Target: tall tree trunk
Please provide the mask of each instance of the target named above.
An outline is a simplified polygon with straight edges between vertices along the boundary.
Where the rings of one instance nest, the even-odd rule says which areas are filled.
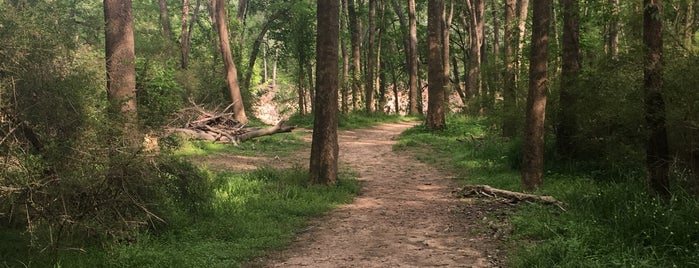
[[[219,40],[222,56],[224,62],[227,86],[228,87],[233,105],[234,118],[241,123],[247,123],[248,120],[245,111],[241,93],[237,76],[237,70],[233,61],[228,34],[228,29],[226,19],[226,0],[216,0],[215,11],[215,18],[218,30]]]
[[[158,0],[160,13],[159,14],[159,18],[161,23],[163,36],[166,40],[170,41],[174,40],[171,26],[170,19],[168,14],[168,10],[166,0]]]
[[[341,50],[343,63],[342,74],[342,84],[340,88],[341,92],[341,110],[343,114],[348,114],[349,110],[348,92],[350,87],[349,80],[350,69],[349,56],[346,38],[341,38],[340,42],[341,46]],[[347,0],[342,0],[341,5],[340,24],[341,30],[347,29],[349,32],[349,27],[347,19]]]
[[[492,93],[492,101],[491,105],[494,105],[496,99],[501,89],[500,86],[500,78],[502,74],[499,70],[501,70],[500,57],[500,22],[498,10],[499,6],[498,1],[493,1],[492,13],[493,19],[493,50],[494,66],[496,71],[492,74],[493,78],[494,85]]]
[[[310,163],[311,184],[334,184],[337,179],[339,145],[337,136],[338,116],[338,64],[339,20],[339,1],[328,1],[322,0],[317,2],[317,32],[316,61],[318,65],[316,78],[316,82],[318,90],[316,104]]]
[[[248,0],[238,0],[236,19],[241,27],[238,31],[233,33],[234,41],[238,46],[242,46],[244,44],[246,29],[246,19],[248,7]],[[238,48],[241,49],[243,48]]]
[[[353,64],[352,73],[353,78],[352,85],[352,102],[353,110],[359,109],[360,101],[361,83],[361,42],[360,38],[361,26],[357,17],[355,6],[355,0],[348,0],[348,8],[349,26],[351,35]]]
[[[504,60],[505,68],[503,86],[503,96],[504,114],[502,128],[503,132],[503,136],[511,138],[516,136],[517,130],[516,100],[516,59],[515,48],[517,31],[516,33],[514,25],[516,14],[516,0],[506,0],[505,5],[504,36]]]
[[[551,0],[533,0],[533,16],[529,79],[529,92],[527,100],[526,121],[527,122],[524,139],[524,148],[521,175],[522,188],[527,191],[539,189],[543,183],[544,138],[544,130],[546,103],[546,96],[548,88],[547,68],[548,56]]]
[[[135,55],[134,48],[133,21],[132,4],[131,0],[104,0],[105,39],[107,86],[108,98],[114,112],[120,114],[126,124],[125,131],[128,131],[128,127],[135,127],[137,122],[136,89]]]
[[[665,120],[665,106],[662,93],[663,83],[663,66],[662,17],[662,0],[644,0],[643,41],[645,46],[644,53],[644,85],[645,107],[645,117],[649,135],[647,141],[646,156],[648,188],[651,192],[666,197],[670,195],[669,189],[670,185],[668,174],[670,161]]]
[[[408,15],[409,19],[409,51],[410,55],[409,60],[410,64],[408,65],[410,69],[409,72],[409,105],[408,114],[413,115],[418,114],[418,103],[421,99],[421,97],[417,95],[421,94],[421,90],[419,88],[418,58],[417,43],[417,30],[416,7],[415,0],[408,0],[409,4],[409,10]]]
[[[315,90],[315,86],[313,82],[313,64],[309,62],[306,66],[307,69],[306,74],[308,77],[308,81],[309,87],[308,85],[309,94],[308,105],[307,105],[310,110],[309,112],[313,112],[315,109],[315,96],[316,92]]]
[[[484,4],[483,0],[466,0],[470,15],[471,13],[469,26],[470,32],[470,60],[468,76],[467,87],[472,95],[469,98],[481,96],[482,90],[481,54],[484,31],[484,23],[483,18],[484,8]],[[479,101],[478,107],[474,107],[472,112],[478,114],[482,108]]]
[[[518,73],[516,75],[516,80],[519,81],[519,72],[523,72],[524,68],[522,66],[522,62],[524,55],[524,46],[526,34],[526,30],[529,5],[529,0],[519,0],[518,11],[518,47],[516,51],[516,68]]]
[[[455,56],[451,58],[453,71],[454,75],[454,82],[455,86],[454,87],[463,103],[465,105],[468,100],[468,99],[463,90],[461,87],[460,76],[458,64],[458,62]]]
[[[367,53],[367,63],[365,94],[365,110],[368,112],[374,112],[375,108],[374,98],[375,84],[375,75],[376,62],[374,57],[375,53],[375,49],[376,27],[375,23],[376,11],[376,0],[369,0],[368,34]]]
[[[306,114],[307,109],[305,89],[304,80],[305,79],[303,65],[301,60],[299,60],[298,71],[297,89],[299,114],[302,115]]]
[[[609,55],[612,59],[616,59],[618,56],[619,31],[618,29],[619,25],[619,0],[609,0],[612,10],[611,19],[609,22],[609,33],[607,46]]]
[[[452,92],[452,88],[450,76],[451,69],[450,62],[450,30],[453,18],[454,10],[454,0],[449,0],[449,8],[447,12],[446,7],[443,12],[443,20],[444,24],[442,27],[442,34],[443,56],[442,62],[444,66],[443,67],[443,77],[445,92],[444,96],[445,98],[445,103],[448,104],[449,102],[449,98]]]
[[[693,51],[692,44],[693,46],[694,24],[695,19],[694,10],[694,6],[698,0],[688,0],[686,10],[685,16],[685,20],[682,34],[683,36],[683,44],[687,52],[690,53]]]
[[[579,0],[560,0],[563,12],[563,35],[562,58],[562,70],[558,122],[556,136],[557,149],[561,155],[569,157],[573,155],[575,150],[573,141],[572,139],[576,132],[577,119],[575,110],[577,97],[575,87],[578,75],[582,67],[582,60],[580,48],[579,21]]]
[[[386,79],[383,66],[382,59],[383,36],[385,31],[386,26],[385,15],[385,0],[380,0],[377,7],[380,14],[380,18],[378,28],[378,33],[376,45],[376,64],[375,66],[377,77],[375,85],[377,85],[379,97],[378,104],[376,109],[385,114],[386,98]]]
[[[444,87],[444,80],[443,47],[442,41],[443,39],[444,15],[444,0],[428,0],[428,78],[428,110],[426,118],[426,123],[427,127],[433,130],[438,130],[446,127],[445,117],[444,96],[445,92]]]
[[[275,48],[275,53],[273,65],[272,72],[272,85],[275,89],[277,85],[277,71],[278,53],[278,48]]]

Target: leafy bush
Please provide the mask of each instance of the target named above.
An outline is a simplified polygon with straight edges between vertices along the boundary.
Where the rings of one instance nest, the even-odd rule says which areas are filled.
[[[175,68],[162,66],[158,63],[142,59],[138,59],[138,70],[139,68],[137,79],[137,97],[139,122],[148,127],[157,127],[166,124],[166,120],[181,108],[182,108],[186,97],[184,90],[176,80],[176,72]]]

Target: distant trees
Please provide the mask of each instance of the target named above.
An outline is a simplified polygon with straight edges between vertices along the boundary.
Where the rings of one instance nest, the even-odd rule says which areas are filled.
[[[579,0],[560,0],[563,15],[562,56],[562,64],[561,85],[559,103],[559,115],[556,136],[557,149],[560,154],[566,156],[571,156],[574,152],[574,145],[572,140],[576,131],[577,124],[575,107],[577,100],[575,89],[576,79],[582,67],[582,57],[580,49],[579,16]]]

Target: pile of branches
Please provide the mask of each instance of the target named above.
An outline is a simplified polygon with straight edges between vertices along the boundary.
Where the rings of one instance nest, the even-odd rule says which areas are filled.
[[[203,140],[237,144],[253,138],[268,135],[285,132],[291,132],[296,126],[284,126],[286,120],[282,120],[273,126],[267,128],[249,127],[235,119],[235,115],[231,110],[233,104],[219,111],[214,110],[210,111],[191,101],[192,107],[183,109],[177,116],[177,119],[173,120],[166,129],[166,134],[182,134],[191,139]]]

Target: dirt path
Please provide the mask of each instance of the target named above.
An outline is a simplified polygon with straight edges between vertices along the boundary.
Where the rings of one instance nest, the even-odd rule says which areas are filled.
[[[257,267],[474,267],[496,267],[500,265],[496,257],[498,250],[488,238],[490,234],[484,234],[483,227],[475,223],[487,216],[481,205],[460,201],[450,196],[455,187],[448,174],[419,162],[411,155],[401,155],[391,150],[395,136],[413,125],[409,123],[383,125],[370,129],[340,132],[340,161],[359,173],[359,178],[363,183],[362,191],[352,204],[345,205],[312,222],[305,232],[301,233],[289,247],[251,265]]]

